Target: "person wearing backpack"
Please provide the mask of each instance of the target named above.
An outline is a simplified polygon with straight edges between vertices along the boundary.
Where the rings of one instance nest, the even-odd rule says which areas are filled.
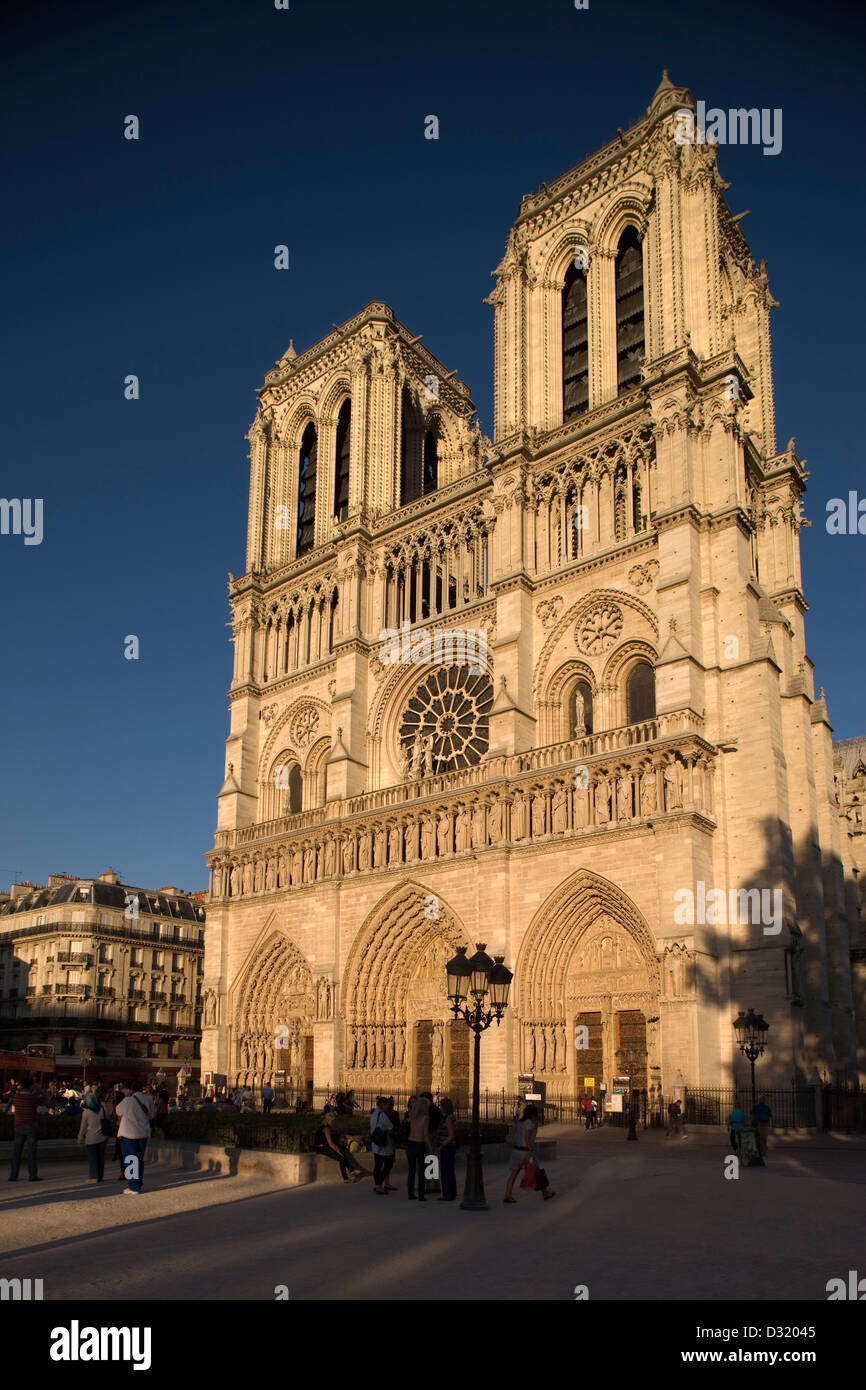
[[[109,1118],[105,1107],[97,1098],[93,1091],[88,1091],[84,1098],[84,1104],[78,1136],[78,1142],[86,1145],[90,1183],[100,1183],[104,1180],[105,1157],[108,1138],[112,1132]]]
[[[374,1157],[374,1192],[380,1196],[398,1190],[387,1181],[394,1163],[395,1153],[393,1138],[394,1125],[386,1110],[387,1099],[380,1096],[370,1118],[371,1147]]]
[[[127,1184],[123,1195],[141,1195],[143,1186],[143,1171],[146,1146],[151,1133],[151,1127],[154,1116],[154,1104],[152,1098],[143,1091],[136,1091],[126,1097],[117,1107],[116,1112],[120,1120],[118,1135],[122,1148],[124,1172]]]

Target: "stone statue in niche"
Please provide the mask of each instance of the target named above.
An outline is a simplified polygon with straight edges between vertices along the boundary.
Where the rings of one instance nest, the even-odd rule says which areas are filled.
[[[574,697],[575,719],[575,736],[582,737],[586,735],[585,710],[585,700],[578,687]]]
[[[424,777],[429,777],[433,775],[433,736],[429,735],[424,739],[423,746],[423,769]]]
[[[270,891],[274,890],[276,886],[276,861],[275,857],[270,857],[267,862],[266,875],[266,889]]]
[[[425,813],[422,819],[421,828],[421,849],[422,859],[431,859],[435,857],[435,829],[434,822],[431,816]]]
[[[632,782],[631,775],[624,770],[620,775],[617,784],[617,801],[618,821],[630,820],[632,816]]]
[[[358,1065],[362,1068],[366,1066],[367,1060],[366,1029],[362,1026],[358,1031]]]
[[[344,875],[350,874],[354,870],[355,864],[355,846],[354,837],[350,835],[345,837],[342,844],[342,866]]]
[[[597,824],[606,824],[610,822],[610,789],[606,777],[600,776],[595,787],[595,818]]]
[[[399,748],[398,756],[399,772],[401,781],[406,782],[409,780],[411,773],[411,760],[408,751],[402,743]]]
[[[534,1029],[531,1027],[527,1029],[526,1040],[526,1046],[527,1066],[530,1073],[534,1071],[536,1063],[536,1049]]]
[[[262,892],[264,885],[264,868],[262,859],[258,859],[255,864],[254,877],[254,892]]]
[[[421,777],[423,768],[424,754],[424,749],[422,737],[420,731],[416,735],[414,740],[413,747],[411,765],[411,771],[412,777],[417,779]]]
[[[546,799],[542,792],[538,792],[533,798],[532,803],[531,817],[532,823],[532,834],[534,838],[542,837],[545,833],[546,827],[546,807],[545,803]]]
[[[655,813],[657,801],[656,790],[656,777],[654,768],[646,768],[640,777],[640,806],[642,816],[649,817]]]
[[[350,1026],[348,1030],[347,1047],[347,1064],[349,1069],[353,1069],[357,1063],[357,1040],[354,1027]]]
[[[512,840],[517,841],[526,837],[526,797],[522,791],[518,791],[514,799],[512,811]]]
[[[484,803],[479,799],[473,808],[472,819],[472,842],[473,848],[485,847],[486,843],[486,815]]]
[[[503,837],[503,803],[499,797],[494,797],[490,806],[488,819],[489,827],[489,836],[491,844],[498,844]]]
[[[552,828],[554,833],[564,833],[567,828],[567,796],[564,789],[560,784],[554,794],[552,804]]]
[[[413,818],[406,823],[405,830],[405,856],[407,862],[416,861],[420,858],[419,849],[419,825],[417,819]]]
[[[371,848],[369,831],[360,836],[359,847],[359,869],[363,872],[369,870],[371,866]]]
[[[303,856],[304,860],[304,878],[305,882],[310,882],[314,881],[315,875],[315,851],[312,845],[308,844],[305,847]]]
[[[324,857],[325,869],[325,876],[329,877],[334,875],[336,866],[336,850],[335,841],[330,835],[326,841]]]
[[[380,824],[376,826],[374,838],[375,844],[375,867],[379,868],[385,865],[387,861],[387,840],[385,826]]]
[[[239,867],[236,863],[231,869],[230,878],[231,895],[234,897],[240,896],[242,892],[242,887],[241,872]]]
[[[666,794],[666,805],[668,811],[682,808],[682,800],[679,765],[674,759],[665,765],[664,772],[664,782]]]
[[[402,862],[402,826],[398,823],[392,823],[389,833],[389,862],[393,864]]]
[[[589,823],[589,789],[578,787],[574,793],[574,820],[576,829],[585,829]]]
[[[444,1052],[442,1032],[442,1023],[434,1024],[432,1039],[432,1061],[433,1083],[434,1089],[439,1089],[443,1083],[444,1079],[443,1070]]]
[[[216,1022],[216,996],[214,992],[210,990],[205,994],[204,1017],[204,1027],[214,1026]]]
[[[438,853],[440,857],[447,855],[451,852],[451,822],[450,815],[446,812],[442,812],[438,820],[437,833],[437,839]]]
[[[465,807],[461,804],[456,819],[456,849],[458,853],[467,850],[469,847],[470,836],[469,829],[469,819]]]
[[[293,886],[299,886],[303,881],[303,858],[300,846],[297,846],[293,852],[292,857],[292,872],[291,874]]]

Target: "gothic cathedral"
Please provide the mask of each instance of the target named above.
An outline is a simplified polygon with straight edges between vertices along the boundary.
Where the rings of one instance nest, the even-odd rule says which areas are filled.
[[[444,965],[460,945],[502,956],[515,975],[505,1022],[484,1035],[481,1085],[514,1094],[519,1074],[532,1073],[554,1095],[612,1083],[620,1047],[637,1051],[637,1086],[726,1085],[738,1066],[732,1019],[752,1006],[771,1024],[762,1073],[767,1084],[858,1074],[850,952],[859,922],[835,791],[831,727],[806,654],[799,540],[806,475],[791,440],[780,452],[775,436],[769,319],[773,296],[726,201],[713,146],[676,140],[676,114],[695,102],[665,77],[643,119],[564,176],[524,199],[494,277],[495,414],[493,442],[482,435],[468,390],[378,301],[298,356],[292,346],[265,379],[251,431],[247,572],[229,583],[235,657],[225,779],[219,794],[206,935],[202,1069],[238,1081],[284,1074],[303,1087],[438,1088],[466,1102],[470,1030],[451,1019]]]

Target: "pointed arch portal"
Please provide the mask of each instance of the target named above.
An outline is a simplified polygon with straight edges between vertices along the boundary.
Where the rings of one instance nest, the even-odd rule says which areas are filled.
[[[660,977],[654,938],[636,905],[616,885],[589,871],[581,870],[554,892],[536,913],[521,947],[516,968],[519,1071],[546,1081],[549,1092],[596,1093],[622,1070],[614,1056],[619,1048],[649,1052],[646,1065],[635,1068],[634,1086],[642,1090],[656,1075],[660,1063],[658,1029],[660,1010]]]
[[[460,919],[444,900],[415,882],[400,885],[373,909],[351,947],[342,983],[342,1012],[346,1028],[343,1085],[352,1087],[437,1089],[452,1096],[457,1105],[467,1105],[469,1090],[469,1030],[463,1022],[453,1020],[446,992],[446,963],[461,944],[473,948]]]

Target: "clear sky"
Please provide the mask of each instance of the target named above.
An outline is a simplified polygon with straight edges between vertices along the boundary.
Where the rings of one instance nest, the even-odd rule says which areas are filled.
[[[810,649],[838,739],[864,733],[866,536],[826,533],[827,499],[866,494],[860,423],[863,359],[863,29],[855,4],[696,4],[595,0],[582,12],[569,0],[291,1],[287,11],[266,0],[81,4],[18,4],[4,42],[2,101],[4,135],[3,302],[7,319],[2,384],[2,496],[44,499],[43,543],[1,535],[3,745],[0,886],[19,876],[43,883],[52,870],[91,875],[110,865],[137,886],[204,887],[224,761],[231,659],[225,575],[244,571],[248,471],[246,435],[263,377],[293,338],[299,352],[374,299],[382,299],[471,390],[485,432],[492,434],[492,310],[483,303],[521,197],[569,168],[643,115],[664,69],[710,106],[783,109],[782,152],[765,157],[758,146],[722,148],[719,163],[755,258],[765,257],[778,307],[772,316],[778,444],[793,434],[811,472],[802,540]],[[140,376],[140,400],[124,400],[124,377]],[[274,270],[275,245],[289,245],[290,270]],[[140,140],[123,139],[126,115],[140,117]],[[139,636],[140,660],[124,659],[124,636]],[[426,115],[439,116],[440,140],[424,139]]]

